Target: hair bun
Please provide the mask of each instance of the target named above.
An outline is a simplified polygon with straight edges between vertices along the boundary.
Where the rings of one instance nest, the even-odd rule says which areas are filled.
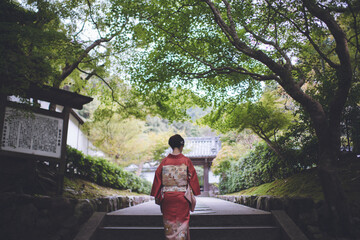
[[[178,134],[174,134],[176,135],[171,136],[169,139],[168,143],[172,149],[177,148],[175,147],[180,148],[182,146],[184,146],[185,142],[183,138]]]

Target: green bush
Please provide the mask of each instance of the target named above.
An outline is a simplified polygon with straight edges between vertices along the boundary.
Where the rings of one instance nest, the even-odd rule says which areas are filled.
[[[85,180],[95,183],[102,186],[109,187],[117,189],[130,189],[135,192],[150,194],[151,183],[139,177],[132,173],[128,172],[124,170],[120,167],[112,163],[105,159],[98,157],[86,156],[81,152],[67,145],[67,153],[66,158],[67,166],[66,175],[70,177],[78,177]]]
[[[280,158],[264,143],[259,144],[245,156],[236,161],[223,161],[219,167],[220,171],[221,169],[219,188],[221,194],[223,194],[240,191],[252,187],[271,182],[277,179],[283,179],[301,171],[312,167],[317,164],[317,141],[310,139],[300,147],[296,148],[295,145],[292,149],[290,142],[282,141],[287,150],[283,153],[284,158]]]

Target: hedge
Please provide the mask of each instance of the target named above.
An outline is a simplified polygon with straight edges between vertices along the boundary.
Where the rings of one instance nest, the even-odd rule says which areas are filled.
[[[219,188],[221,194],[236,192],[249,188],[261,185],[262,184],[271,182],[277,179],[284,179],[303,170],[311,168],[317,164],[317,141],[309,141],[308,143],[303,145],[300,149],[289,149],[284,153],[285,159],[280,158],[264,143],[259,143],[254,150],[250,151],[247,155],[236,161],[224,161],[220,167],[221,168]]]
[[[67,150],[66,159],[67,165],[66,176],[73,177],[78,177],[85,180],[95,183],[102,186],[117,189],[130,189],[135,192],[149,194],[151,187],[151,183],[148,181],[139,177],[134,174],[124,170],[120,167],[114,164],[103,158],[99,157],[86,156],[80,151],[69,146],[67,146]]]

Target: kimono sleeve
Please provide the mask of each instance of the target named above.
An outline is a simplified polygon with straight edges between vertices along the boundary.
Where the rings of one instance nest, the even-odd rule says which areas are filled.
[[[159,198],[161,193],[160,192],[162,185],[162,165],[161,163],[155,172],[155,174],[153,182],[152,189],[150,195],[156,197],[154,198]]]
[[[200,195],[200,187],[198,177],[195,169],[190,159],[189,158],[188,163],[189,179],[189,183],[194,194],[195,195]]]

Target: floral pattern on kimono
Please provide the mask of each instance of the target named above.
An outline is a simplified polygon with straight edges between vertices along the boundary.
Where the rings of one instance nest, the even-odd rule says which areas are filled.
[[[164,227],[166,238],[166,239],[173,240],[187,240],[189,235],[189,226],[187,222],[172,222],[165,219],[164,220]]]

